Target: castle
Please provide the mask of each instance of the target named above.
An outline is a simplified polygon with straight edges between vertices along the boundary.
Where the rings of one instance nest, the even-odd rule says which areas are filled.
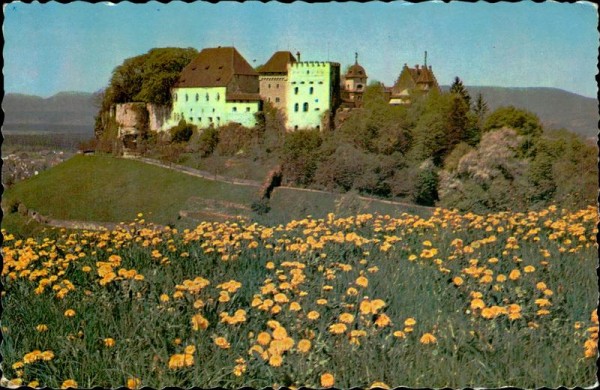
[[[327,61],[301,61],[299,52],[294,56],[290,51],[276,51],[266,63],[255,70],[234,47],[204,48],[181,72],[178,80],[171,89],[172,105],[165,110],[159,110],[152,106],[135,107],[136,103],[119,104],[115,109],[117,120],[120,124],[120,136],[135,134],[135,124],[140,112],[144,111],[149,118],[150,131],[165,131],[175,126],[182,120],[199,128],[217,127],[233,123],[252,128],[258,124],[258,114],[262,112],[266,103],[284,113],[286,130],[291,131],[306,129],[322,129],[331,127],[336,112],[360,109],[363,104],[363,95],[367,85],[368,77],[366,71],[358,62],[358,53],[355,53],[355,61],[342,76],[339,63]],[[415,97],[440,89],[431,67],[427,67],[425,56],[425,64],[421,67],[410,68],[405,64],[394,86],[384,89],[390,105],[409,105]]]

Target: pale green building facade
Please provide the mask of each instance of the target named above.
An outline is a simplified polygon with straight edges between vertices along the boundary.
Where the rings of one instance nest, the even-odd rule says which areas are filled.
[[[203,49],[195,59],[183,69],[177,82],[171,90],[172,102],[172,108],[170,117],[163,127],[165,130],[176,125],[182,120],[199,128],[218,127],[234,122],[246,127],[252,127],[257,125],[256,114],[262,111],[262,102],[259,92],[259,75],[238,52],[234,47],[220,47]]]
[[[170,127],[178,124],[180,120],[184,119],[187,123],[192,124],[200,128],[206,128],[212,126],[218,127],[231,123],[238,123],[246,127],[252,127],[257,124],[255,114],[261,110],[261,105],[259,100],[252,101],[248,100],[243,100],[241,96],[239,100],[227,100],[227,87],[192,87],[190,88],[175,88],[172,90],[173,102],[173,107],[171,115]]]
[[[331,114],[335,112],[340,103],[340,64],[332,62],[305,61],[288,64],[288,80],[286,100],[286,126],[288,130],[311,129],[321,129],[329,124]]]

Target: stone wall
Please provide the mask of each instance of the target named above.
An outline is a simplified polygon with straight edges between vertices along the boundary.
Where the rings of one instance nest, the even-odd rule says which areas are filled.
[[[157,105],[149,103],[131,103],[126,103],[116,104],[114,110],[114,114],[119,130],[119,137],[129,134],[139,134],[144,131],[148,130],[158,132],[166,130],[166,125],[170,115],[170,108],[166,106]]]
[[[146,109],[148,113],[149,122],[148,123],[150,131],[155,131],[157,132],[166,130],[166,124],[169,119],[171,112],[170,107],[166,106],[158,105],[147,103],[146,105]]]

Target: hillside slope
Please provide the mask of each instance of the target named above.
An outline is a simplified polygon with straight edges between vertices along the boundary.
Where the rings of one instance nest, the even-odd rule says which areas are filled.
[[[546,128],[553,129],[565,128],[579,134],[585,138],[596,137],[597,133],[599,116],[597,99],[589,98],[559,89],[553,88],[512,88],[481,86],[466,86],[473,100],[480,92],[488,103],[490,111],[502,106],[513,106],[531,111],[537,114]]]

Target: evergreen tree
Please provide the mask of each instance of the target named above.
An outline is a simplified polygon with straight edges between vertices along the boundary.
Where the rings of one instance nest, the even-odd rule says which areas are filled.
[[[452,85],[451,84],[450,92],[451,94],[455,94],[461,97],[467,105],[467,107],[470,107],[471,98],[469,94],[459,77],[455,77],[455,79]]]

